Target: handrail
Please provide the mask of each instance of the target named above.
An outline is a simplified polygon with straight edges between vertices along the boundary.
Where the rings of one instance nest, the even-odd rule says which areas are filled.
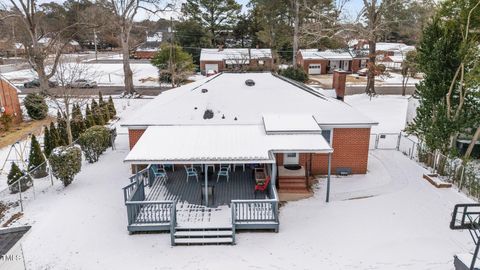
[[[174,202],[172,206],[171,212],[170,215],[170,227],[171,241],[171,245],[174,246],[175,244],[175,235],[177,222],[176,211],[176,203]]]
[[[124,204],[130,205],[134,205],[151,204],[172,204],[175,202],[171,201],[128,201]]]

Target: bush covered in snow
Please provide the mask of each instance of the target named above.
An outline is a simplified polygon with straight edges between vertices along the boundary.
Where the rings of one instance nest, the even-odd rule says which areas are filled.
[[[63,182],[64,186],[68,186],[74,179],[75,175],[80,172],[81,168],[81,152],[80,147],[76,146],[61,146],[53,149],[50,155],[49,159],[51,166],[53,175],[59,179]]]
[[[32,179],[28,176],[22,171],[20,169],[16,164],[17,163],[12,163],[11,169],[7,177],[7,184],[9,185],[9,189],[11,193],[17,193],[21,190],[22,192],[26,190],[30,187],[32,186]]]
[[[110,132],[108,128],[103,126],[94,126],[87,129],[84,133],[80,135],[79,139],[79,143],[85,156],[89,163],[93,163],[98,161],[100,155],[109,147],[110,143]]]
[[[43,96],[37,93],[30,93],[25,97],[24,102],[25,107],[30,118],[34,119],[35,120],[41,120],[46,118],[48,114],[48,105],[47,105]]]

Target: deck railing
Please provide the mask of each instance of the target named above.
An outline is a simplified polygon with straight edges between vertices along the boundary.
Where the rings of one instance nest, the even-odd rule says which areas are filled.
[[[175,202],[171,201],[145,201],[145,186],[149,186],[153,185],[154,180],[154,175],[151,171],[150,167],[149,166],[130,177],[131,183],[123,188],[125,204],[127,209],[128,228],[129,232],[163,231],[167,231],[171,230],[171,223],[172,219],[176,225]]]
[[[278,196],[275,186],[270,181],[269,190],[270,199],[250,200],[231,200],[232,221],[233,227],[237,229],[272,229],[277,232],[279,228],[279,224],[278,207],[279,203]],[[268,168],[267,173],[272,176],[271,168]]]

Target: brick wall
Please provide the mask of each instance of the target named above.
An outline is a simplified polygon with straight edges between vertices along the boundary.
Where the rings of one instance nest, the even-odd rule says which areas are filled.
[[[357,174],[365,174],[367,170],[369,141],[370,139],[370,128],[335,128],[333,131],[333,147],[334,151],[332,155],[332,173],[334,174],[337,168],[347,167],[352,169],[352,173]],[[328,155],[324,154],[312,154],[312,174],[326,174],[328,167]],[[307,162],[310,158],[310,154],[300,154],[299,161],[300,165],[306,166]],[[283,154],[277,154],[276,156],[278,165],[283,165]]]
[[[320,59],[321,60],[315,59],[309,59],[303,60],[303,58],[300,62],[300,66],[303,67],[303,68],[308,75],[309,64],[317,64],[321,65],[321,74],[327,74],[327,67],[329,62],[328,60]]]
[[[205,67],[206,64],[218,64],[218,68],[220,72],[221,71],[225,69],[224,62],[222,61],[200,61],[200,68],[202,72],[206,72]]]
[[[17,93],[17,88],[13,86],[8,82],[0,77],[0,107],[5,107],[5,113],[9,115],[13,116],[13,123],[16,124],[22,122],[22,112],[20,106],[20,104]]]
[[[133,148],[145,131],[145,129],[129,129],[129,142],[130,150]]]

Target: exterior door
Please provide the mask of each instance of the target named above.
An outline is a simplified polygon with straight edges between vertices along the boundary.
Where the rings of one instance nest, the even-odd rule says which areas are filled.
[[[298,165],[299,163],[299,154],[297,153],[284,153],[284,156],[283,161],[284,165]]]
[[[321,74],[321,65],[319,64],[309,64],[308,73],[308,74],[315,75]]]

